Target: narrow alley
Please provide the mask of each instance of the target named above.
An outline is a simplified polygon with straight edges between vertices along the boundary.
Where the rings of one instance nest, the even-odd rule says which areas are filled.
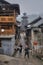
[[[7,65],[43,65],[43,60],[41,60],[35,56],[34,57],[30,51],[29,52],[29,58],[25,57],[24,56],[24,48],[25,44],[24,46],[25,40],[24,39],[25,33],[23,37],[23,35],[21,35],[21,40],[19,41],[23,44],[23,48],[22,53],[20,56],[18,51],[15,56],[14,55],[13,59],[8,62]]]

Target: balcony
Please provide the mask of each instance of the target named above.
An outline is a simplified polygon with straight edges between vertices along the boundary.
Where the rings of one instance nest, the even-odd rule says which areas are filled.
[[[0,38],[10,38],[14,36],[15,34],[15,30],[9,29],[11,30],[4,30],[0,31]]]
[[[5,23],[3,22],[8,23],[14,22],[12,23],[16,22],[16,20],[14,16],[0,16],[0,23]]]

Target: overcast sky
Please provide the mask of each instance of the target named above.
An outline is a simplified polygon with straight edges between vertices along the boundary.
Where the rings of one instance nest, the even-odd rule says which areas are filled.
[[[28,14],[38,14],[43,13],[43,0],[6,0],[11,3],[16,4],[16,3],[20,5],[20,12],[21,14],[25,12]]]

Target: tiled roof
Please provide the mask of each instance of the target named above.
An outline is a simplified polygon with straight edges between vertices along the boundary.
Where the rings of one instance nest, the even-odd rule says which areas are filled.
[[[19,15],[20,13],[19,4],[12,4],[4,0],[0,0],[0,5],[3,6],[4,3],[6,5],[13,10],[15,10]],[[1,5],[1,4],[2,4],[3,5]],[[0,8],[1,8],[1,7],[0,6]]]
[[[4,0],[0,0],[1,3],[4,4],[10,4],[10,3]]]
[[[38,23],[33,24],[33,27],[37,27],[43,24],[43,19],[40,20],[36,22]]]
[[[29,23],[31,25],[35,24],[42,19],[39,15],[38,17]]]

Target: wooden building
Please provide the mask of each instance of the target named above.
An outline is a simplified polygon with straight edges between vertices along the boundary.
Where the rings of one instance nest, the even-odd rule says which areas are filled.
[[[37,56],[41,58],[43,58],[43,18],[38,18],[38,20],[32,21],[34,22],[30,25],[32,25],[31,34],[31,39],[32,45],[33,49],[32,47],[33,51],[33,55]]]
[[[0,0],[0,49],[3,50],[3,53],[8,55],[12,55],[14,51],[14,47],[15,39],[15,33],[16,27],[15,29],[16,20],[16,16],[20,14],[19,5],[17,4],[11,4],[4,0]],[[1,51],[0,53],[2,53]]]

